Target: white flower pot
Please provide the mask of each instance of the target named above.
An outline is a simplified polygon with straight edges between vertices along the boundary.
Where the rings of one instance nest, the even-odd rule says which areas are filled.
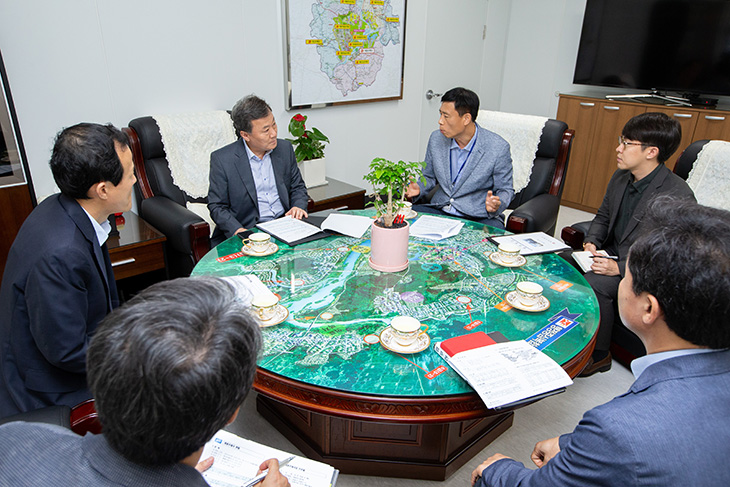
[[[320,158],[316,159],[308,160],[298,163],[299,168],[307,188],[310,188],[327,184],[325,176],[326,169],[325,158]]]

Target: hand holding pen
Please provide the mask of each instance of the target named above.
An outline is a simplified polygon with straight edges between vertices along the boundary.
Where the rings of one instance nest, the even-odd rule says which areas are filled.
[[[260,482],[269,487],[287,487],[290,485],[288,479],[280,473],[280,468],[286,465],[294,459],[293,455],[279,462],[276,458],[273,458],[265,461],[259,466],[260,473],[255,477],[241,487],[252,487]]]

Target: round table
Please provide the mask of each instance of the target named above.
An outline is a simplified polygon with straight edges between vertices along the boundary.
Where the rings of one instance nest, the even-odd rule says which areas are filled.
[[[192,275],[232,276],[255,273],[279,298],[290,313],[285,323],[263,329],[264,343],[255,384],[259,411],[308,456],[332,464],[344,472],[443,480],[512,424],[513,412],[488,410],[470,386],[437,355],[432,346],[441,340],[475,331],[498,331],[511,340],[533,338],[546,354],[561,364],[571,376],[577,375],[590,358],[598,323],[598,305],[594,294],[580,273],[556,254],[528,255],[522,267],[502,267],[488,257],[497,250],[490,237],[504,234],[502,230],[466,221],[459,235],[439,241],[411,238],[409,244],[409,267],[397,273],[381,273],[368,266],[369,231],[360,239],[337,235],[292,247],[275,240],[280,250],[267,257],[242,256],[240,239],[234,236],[209,252],[196,266]],[[411,315],[427,325],[430,344],[422,352],[410,354],[392,352],[379,343],[378,336],[396,315]],[[508,306],[504,297],[520,280],[540,283],[551,306],[543,312],[525,312]],[[547,345],[542,340],[566,312],[572,326]],[[382,462],[376,470],[371,462]],[[371,215],[373,211],[354,212]]]

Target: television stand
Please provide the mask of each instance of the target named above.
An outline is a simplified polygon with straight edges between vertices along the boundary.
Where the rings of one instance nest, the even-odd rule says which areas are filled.
[[[667,102],[666,106],[684,106],[691,107],[692,105],[687,98],[684,98],[675,96],[665,95],[658,92],[652,92],[650,93],[633,94],[615,95],[606,95],[606,98],[611,100],[620,99],[629,99],[627,100],[636,99],[642,101],[648,99],[661,100]]]

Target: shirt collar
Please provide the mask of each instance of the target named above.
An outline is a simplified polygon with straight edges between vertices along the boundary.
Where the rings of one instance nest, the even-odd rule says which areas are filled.
[[[103,246],[107,239],[111,230],[111,225],[107,219],[101,224],[93,218],[89,212],[82,206],[82,208],[91,222],[93,227],[100,247]]]
[[[463,149],[458,145],[454,138],[451,139],[452,141],[450,148],[450,149],[466,150],[470,150],[471,146],[476,143],[476,137],[479,126],[478,126],[475,121],[475,130],[474,134],[470,140],[464,147]]]
[[[266,152],[265,153],[263,158],[260,158],[251,151],[246,142],[242,137],[241,140],[243,143],[248,156],[249,161],[250,160],[259,161],[263,161],[266,157],[268,155],[272,152],[273,149]]]
[[[638,379],[643,372],[650,366],[664,360],[681,356],[703,353],[712,352],[717,350],[704,348],[700,348],[698,349],[685,349],[668,351],[649,354],[638,358],[631,362],[631,369],[635,379]]]
[[[660,163],[655,169],[642,179],[638,181],[633,181],[632,184],[634,188],[637,192],[641,194],[646,189],[657,174],[661,168],[662,164]]]

